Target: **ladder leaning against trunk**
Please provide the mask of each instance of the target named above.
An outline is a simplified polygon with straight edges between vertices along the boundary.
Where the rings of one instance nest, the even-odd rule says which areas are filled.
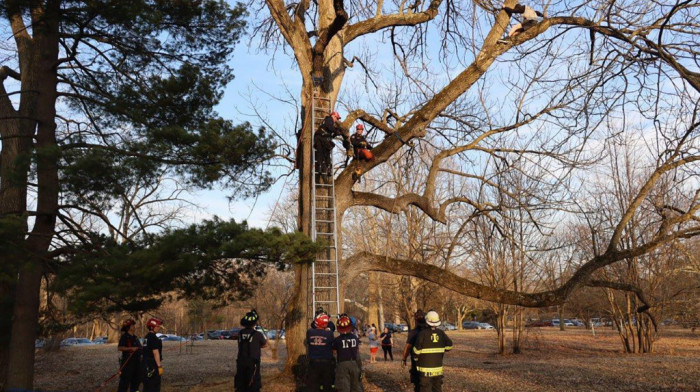
[[[312,166],[314,174],[312,178],[312,240],[317,241],[323,241],[324,245],[317,255],[311,267],[310,279],[309,314],[312,318],[321,306],[328,315],[337,316],[340,312],[340,301],[338,267],[336,211],[332,153],[330,163],[331,175],[327,176],[316,164],[316,152],[313,147],[314,135],[312,135]],[[314,95],[312,102],[312,115],[313,133],[319,128],[325,118],[331,111],[331,103],[330,99]]]

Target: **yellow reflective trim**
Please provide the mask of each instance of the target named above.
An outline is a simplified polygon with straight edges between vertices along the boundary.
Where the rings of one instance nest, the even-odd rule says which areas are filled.
[[[447,346],[443,349],[446,351],[450,351],[449,350],[453,349],[453,346]]]
[[[445,352],[445,348],[425,348],[427,349],[423,349],[420,351],[424,354],[439,353],[443,353]]]
[[[443,374],[443,367],[430,367],[432,368],[422,367],[418,366],[417,369],[419,372],[431,374],[429,375],[434,376],[438,376]]]
[[[418,350],[414,345],[413,350],[413,352],[416,354],[421,354],[422,350]]]

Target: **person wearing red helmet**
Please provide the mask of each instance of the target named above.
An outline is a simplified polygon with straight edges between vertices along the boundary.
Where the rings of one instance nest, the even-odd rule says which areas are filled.
[[[334,378],[335,365],[332,350],[332,345],[334,338],[334,333],[327,329],[330,318],[326,313],[321,313],[316,316],[314,323],[315,328],[309,329],[306,336],[307,353],[309,360],[309,368],[307,374],[306,384],[310,392],[325,391],[331,391]]]
[[[336,358],[337,362],[335,376],[335,385],[338,392],[362,392],[361,380],[362,368],[362,362],[359,353],[359,339],[353,333],[353,325],[351,319],[346,315],[342,315],[338,321],[337,327],[340,335],[334,339],[332,346],[333,350],[336,354]]]
[[[155,335],[160,331],[163,321],[157,318],[150,318],[146,324],[149,331],[145,337],[146,343],[143,349],[142,374],[143,378],[144,392],[160,392],[163,372],[162,361],[162,341]]]
[[[347,131],[340,126],[340,113],[333,111],[330,115],[326,116],[321,124],[314,134],[314,141],[313,146],[315,150],[315,171],[327,182],[331,180],[333,175],[331,164],[331,153],[334,146],[333,139],[336,137],[341,137],[343,142],[343,146],[347,151],[348,157],[353,155],[352,145]]]
[[[356,127],[356,132],[351,137],[351,142],[355,152],[355,158],[364,161],[371,161],[374,157],[371,151],[373,147],[369,143],[366,138],[363,134],[364,130],[363,124],[358,124]]]
[[[140,361],[142,346],[140,341],[135,335],[135,326],[136,322],[132,319],[128,319],[123,322],[121,328],[122,333],[118,345],[118,351],[122,353],[120,360],[120,374],[117,392],[137,392],[141,381],[139,371]]]

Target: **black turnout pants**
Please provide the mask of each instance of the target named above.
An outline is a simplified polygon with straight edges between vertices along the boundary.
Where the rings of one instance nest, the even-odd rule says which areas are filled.
[[[237,359],[237,369],[234,381],[234,387],[236,392],[259,392],[262,386],[260,367],[260,360],[252,359]]]
[[[155,358],[145,358],[142,362],[141,368],[142,380],[144,388],[144,392],[160,392],[161,388],[161,377],[158,372],[158,368],[155,362]]]
[[[322,391],[326,392],[331,391],[331,387],[333,384],[335,377],[335,361],[331,359],[325,360],[317,360],[311,359],[309,365],[308,375],[306,384],[309,392],[315,392]]]
[[[123,365],[119,379],[119,382],[117,392],[138,392],[141,381],[138,355],[135,354],[130,357],[126,357],[128,361],[124,366],[122,361],[120,361],[120,367]]]
[[[414,392],[420,392],[420,373],[417,371],[415,363],[412,363],[412,365],[409,371],[410,377],[410,381],[414,386]]]
[[[422,374],[420,376],[420,392],[442,392],[443,377],[442,375],[438,376],[428,377]]]

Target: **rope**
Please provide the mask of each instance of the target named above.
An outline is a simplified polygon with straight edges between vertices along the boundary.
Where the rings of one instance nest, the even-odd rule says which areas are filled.
[[[138,350],[134,351],[131,352],[131,353],[124,362],[117,372],[105,380],[95,391],[96,392],[101,392],[104,387],[112,380],[119,375],[123,369],[128,363],[133,356]]]
[[[104,381],[102,383],[94,392],[101,392],[107,384],[111,381],[116,377],[120,375],[121,372],[128,363],[133,356],[138,350],[132,352],[127,358],[122,365],[115,374],[112,375]],[[162,351],[171,351],[177,349],[181,349],[182,345],[187,344],[187,341],[181,341],[177,347],[170,347],[166,349],[162,349]]]

